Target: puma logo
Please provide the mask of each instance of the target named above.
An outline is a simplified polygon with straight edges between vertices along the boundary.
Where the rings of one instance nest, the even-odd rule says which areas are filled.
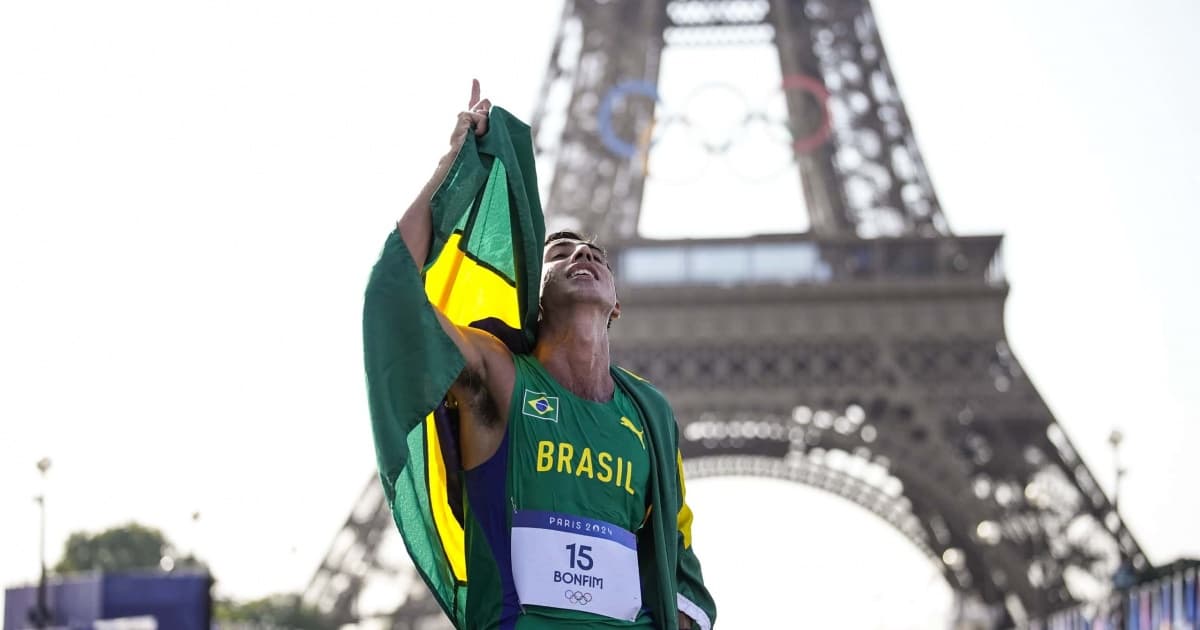
[[[622,416],[620,422],[621,425],[627,428],[637,436],[643,447],[645,450],[645,445],[642,431],[636,428],[632,421],[626,417]]]

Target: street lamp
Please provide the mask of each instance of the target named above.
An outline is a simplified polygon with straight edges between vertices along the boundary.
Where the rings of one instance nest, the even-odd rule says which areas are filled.
[[[1113,510],[1119,514],[1119,500],[1121,483],[1126,471],[1120,464],[1119,455],[1119,448],[1124,438],[1123,433],[1118,429],[1113,429],[1109,436],[1108,440],[1113,452],[1113,458],[1115,473],[1115,482],[1113,496]]]
[[[1113,451],[1114,478],[1113,501],[1112,499],[1113,512],[1120,520],[1119,505],[1121,483],[1127,471],[1120,463],[1119,449],[1124,437],[1122,432],[1118,429],[1114,428],[1107,439]],[[1118,534],[1117,542],[1119,563],[1116,573],[1113,577],[1114,587],[1119,591],[1124,591],[1133,586],[1136,581],[1134,568],[1128,557]],[[1126,615],[1122,614],[1122,619]]]
[[[40,514],[40,559],[41,569],[37,597],[37,608],[31,612],[31,620],[37,628],[42,629],[46,628],[50,620],[47,599],[47,572],[45,554],[45,525],[46,521],[45,510],[45,496],[46,476],[51,464],[50,458],[44,457],[36,463],[42,479],[42,492],[35,499],[39,506]]]

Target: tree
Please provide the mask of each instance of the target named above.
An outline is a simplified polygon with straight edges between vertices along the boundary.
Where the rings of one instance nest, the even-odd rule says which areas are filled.
[[[214,619],[221,622],[233,622],[255,628],[264,628],[298,630],[327,630],[336,626],[315,608],[303,605],[298,594],[279,594],[247,602],[238,602],[231,600],[217,601]]]
[[[160,530],[131,522],[99,533],[75,532],[70,535],[65,545],[62,558],[55,567],[55,572],[62,573],[94,570],[112,572],[162,568],[163,557],[172,557],[174,568],[190,567],[207,568],[191,555],[178,558],[171,543]],[[214,618],[223,622],[232,622],[233,627],[280,630],[326,630],[337,626],[314,608],[303,605],[298,594],[281,594],[246,602],[223,600],[215,602]]]
[[[174,556],[173,546],[160,530],[132,522],[94,534],[83,532],[75,532],[70,535],[65,545],[62,557],[54,569],[56,573],[64,573],[95,570],[111,572],[152,569],[159,568],[163,556]],[[173,566],[178,569],[185,566],[203,567],[203,563],[190,556],[173,559]]]

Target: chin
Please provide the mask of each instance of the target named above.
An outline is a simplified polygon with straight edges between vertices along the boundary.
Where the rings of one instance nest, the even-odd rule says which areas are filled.
[[[591,304],[605,307],[610,309],[615,308],[615,300],[612,296],[606,295],[602,291],[591,288],[578,287],[550,296],[550,303],[577,305]],[[542,299],[543,303],[547,302],[547,296],[544,292]]]

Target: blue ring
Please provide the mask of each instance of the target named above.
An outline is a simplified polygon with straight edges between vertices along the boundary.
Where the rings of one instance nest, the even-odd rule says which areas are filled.
[[[650,97],[657,103],[662,103],[655,83],[643,80],[628,80],[617,84],[606,93],[598,110],[597,117],[600,138],[605,147],[618,156],[632,160],[639,155],[637,145],[624,140],[617,135],[613,126],[612,116],[614,103],[619,99],[631,94]]]

